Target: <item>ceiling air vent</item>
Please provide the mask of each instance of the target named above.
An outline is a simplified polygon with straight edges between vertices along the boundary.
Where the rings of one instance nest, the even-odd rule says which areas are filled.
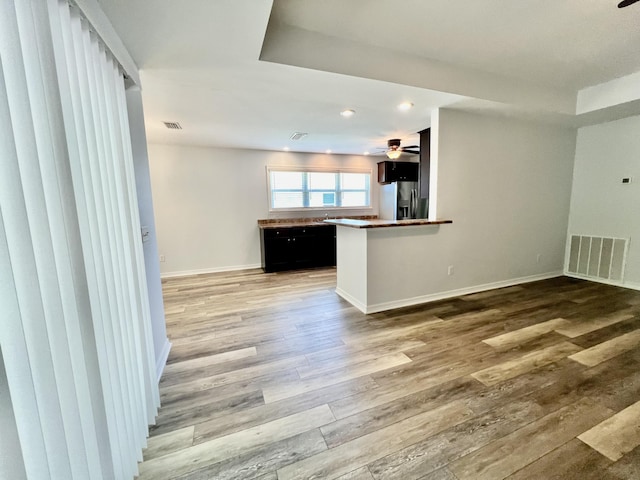
[[[181,125],[177,122],[163,122],[166,127],[166,128],[171,129],[180,130],[182,129]]]
[[[303,138],[308,135],[308,133],[298,132],[294,132],[290,138],[292,140],[299,140]]]

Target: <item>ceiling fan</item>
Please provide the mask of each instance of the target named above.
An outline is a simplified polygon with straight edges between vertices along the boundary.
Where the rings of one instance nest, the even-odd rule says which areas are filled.
[[[623,0],[618,4],[618,8],[623,8],[631,5],[639,1],[640,1],[640,0]]]
[[[419,149],[419,145],[414,145],[403,147],[401,147],[401,139],[389,139],[387,142],[387,148],[385,153],[389,159],[396,160],[404,153],[415,155],[420,153]]]

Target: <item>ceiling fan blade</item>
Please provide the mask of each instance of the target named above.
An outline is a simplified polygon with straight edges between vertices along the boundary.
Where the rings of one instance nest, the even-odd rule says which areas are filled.
[[[623,0],[618,4],[618,8],[623,8],[631,5],[639,1],[640,1],[640,0]]]
[[[421,147],[418,145],[409,145],[411,146],[406,146],[400,148],[407,150],[405,149],[418,149]]]

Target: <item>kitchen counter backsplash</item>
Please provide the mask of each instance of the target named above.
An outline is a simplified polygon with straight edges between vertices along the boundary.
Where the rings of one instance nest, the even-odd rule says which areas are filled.
[[[258,226],[262,227],[267,226],[274,226],[282,224],[292,225],[293,224],[300,224],[301,226],[321,222],[328,218],[333,219],[342,219],[344,218],[362,220],[374,220],[378,218],[377,215],[353,216],[333,216],[328,217],[323,216],[321,217],[295,218],[261,219],[257,219]]]

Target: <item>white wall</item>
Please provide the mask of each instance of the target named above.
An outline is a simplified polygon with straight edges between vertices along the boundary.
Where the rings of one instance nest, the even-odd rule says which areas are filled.
[[[440,109],[438,140],[438,216],[455,220],[451,228],[441,228],[451,237],[449,245],[457,258],[456,276],[463,277],[452,281],[456,284],[472,284],[562,270],[570,199],[575,142],[575,130],[514,120]]]
[[[630,239],[624,283],[628,286],[640,288],[640,221],[640,115],[608,123],[580,128],[578,132],[576,151],[573,189],[568,234],[579,234],[620,237]],[[621,184],[622,177],[634,177],[633,183],[626,185]]]
[[[368,290],[368,303],[380,308],[390,305],[398,306],[398,299],[425,300],[447,292],[456,293],[480,287],[503,284],[558,274],[562,271],[570,200],[575,140],[575,131],[501,118],[441,109],[432,125],[432,141],[436,141],[438,181],[437,196],[438,218],[453,220],[453,224],[437,227],[417,227],[411,232],[373,232],[376,241],[369,243],[369,258],[389,258],[387,263],[369,262],[369,274],[388,278],[385,286]],[[411,252],[412,261],[410,268],[406,265],[407,252]],[[448,266],[453,266],[454,275],[447,275]]]
[[[149,144],[149,155],[159,254],[165,256],[165,262],[160,264],[162,274],[167,275],[215,271],[256,267],[260,265],[260,246],[257,220],[269,218],[266,173],[266,165],[293,166],[298,165],[360,167],[372,168],[372,209],[352,210],[340,214],[378,214],[378,189],[376,167],[377,157],[312,154],[299,153]],[[330,215],[336,212],[328,209]]]

